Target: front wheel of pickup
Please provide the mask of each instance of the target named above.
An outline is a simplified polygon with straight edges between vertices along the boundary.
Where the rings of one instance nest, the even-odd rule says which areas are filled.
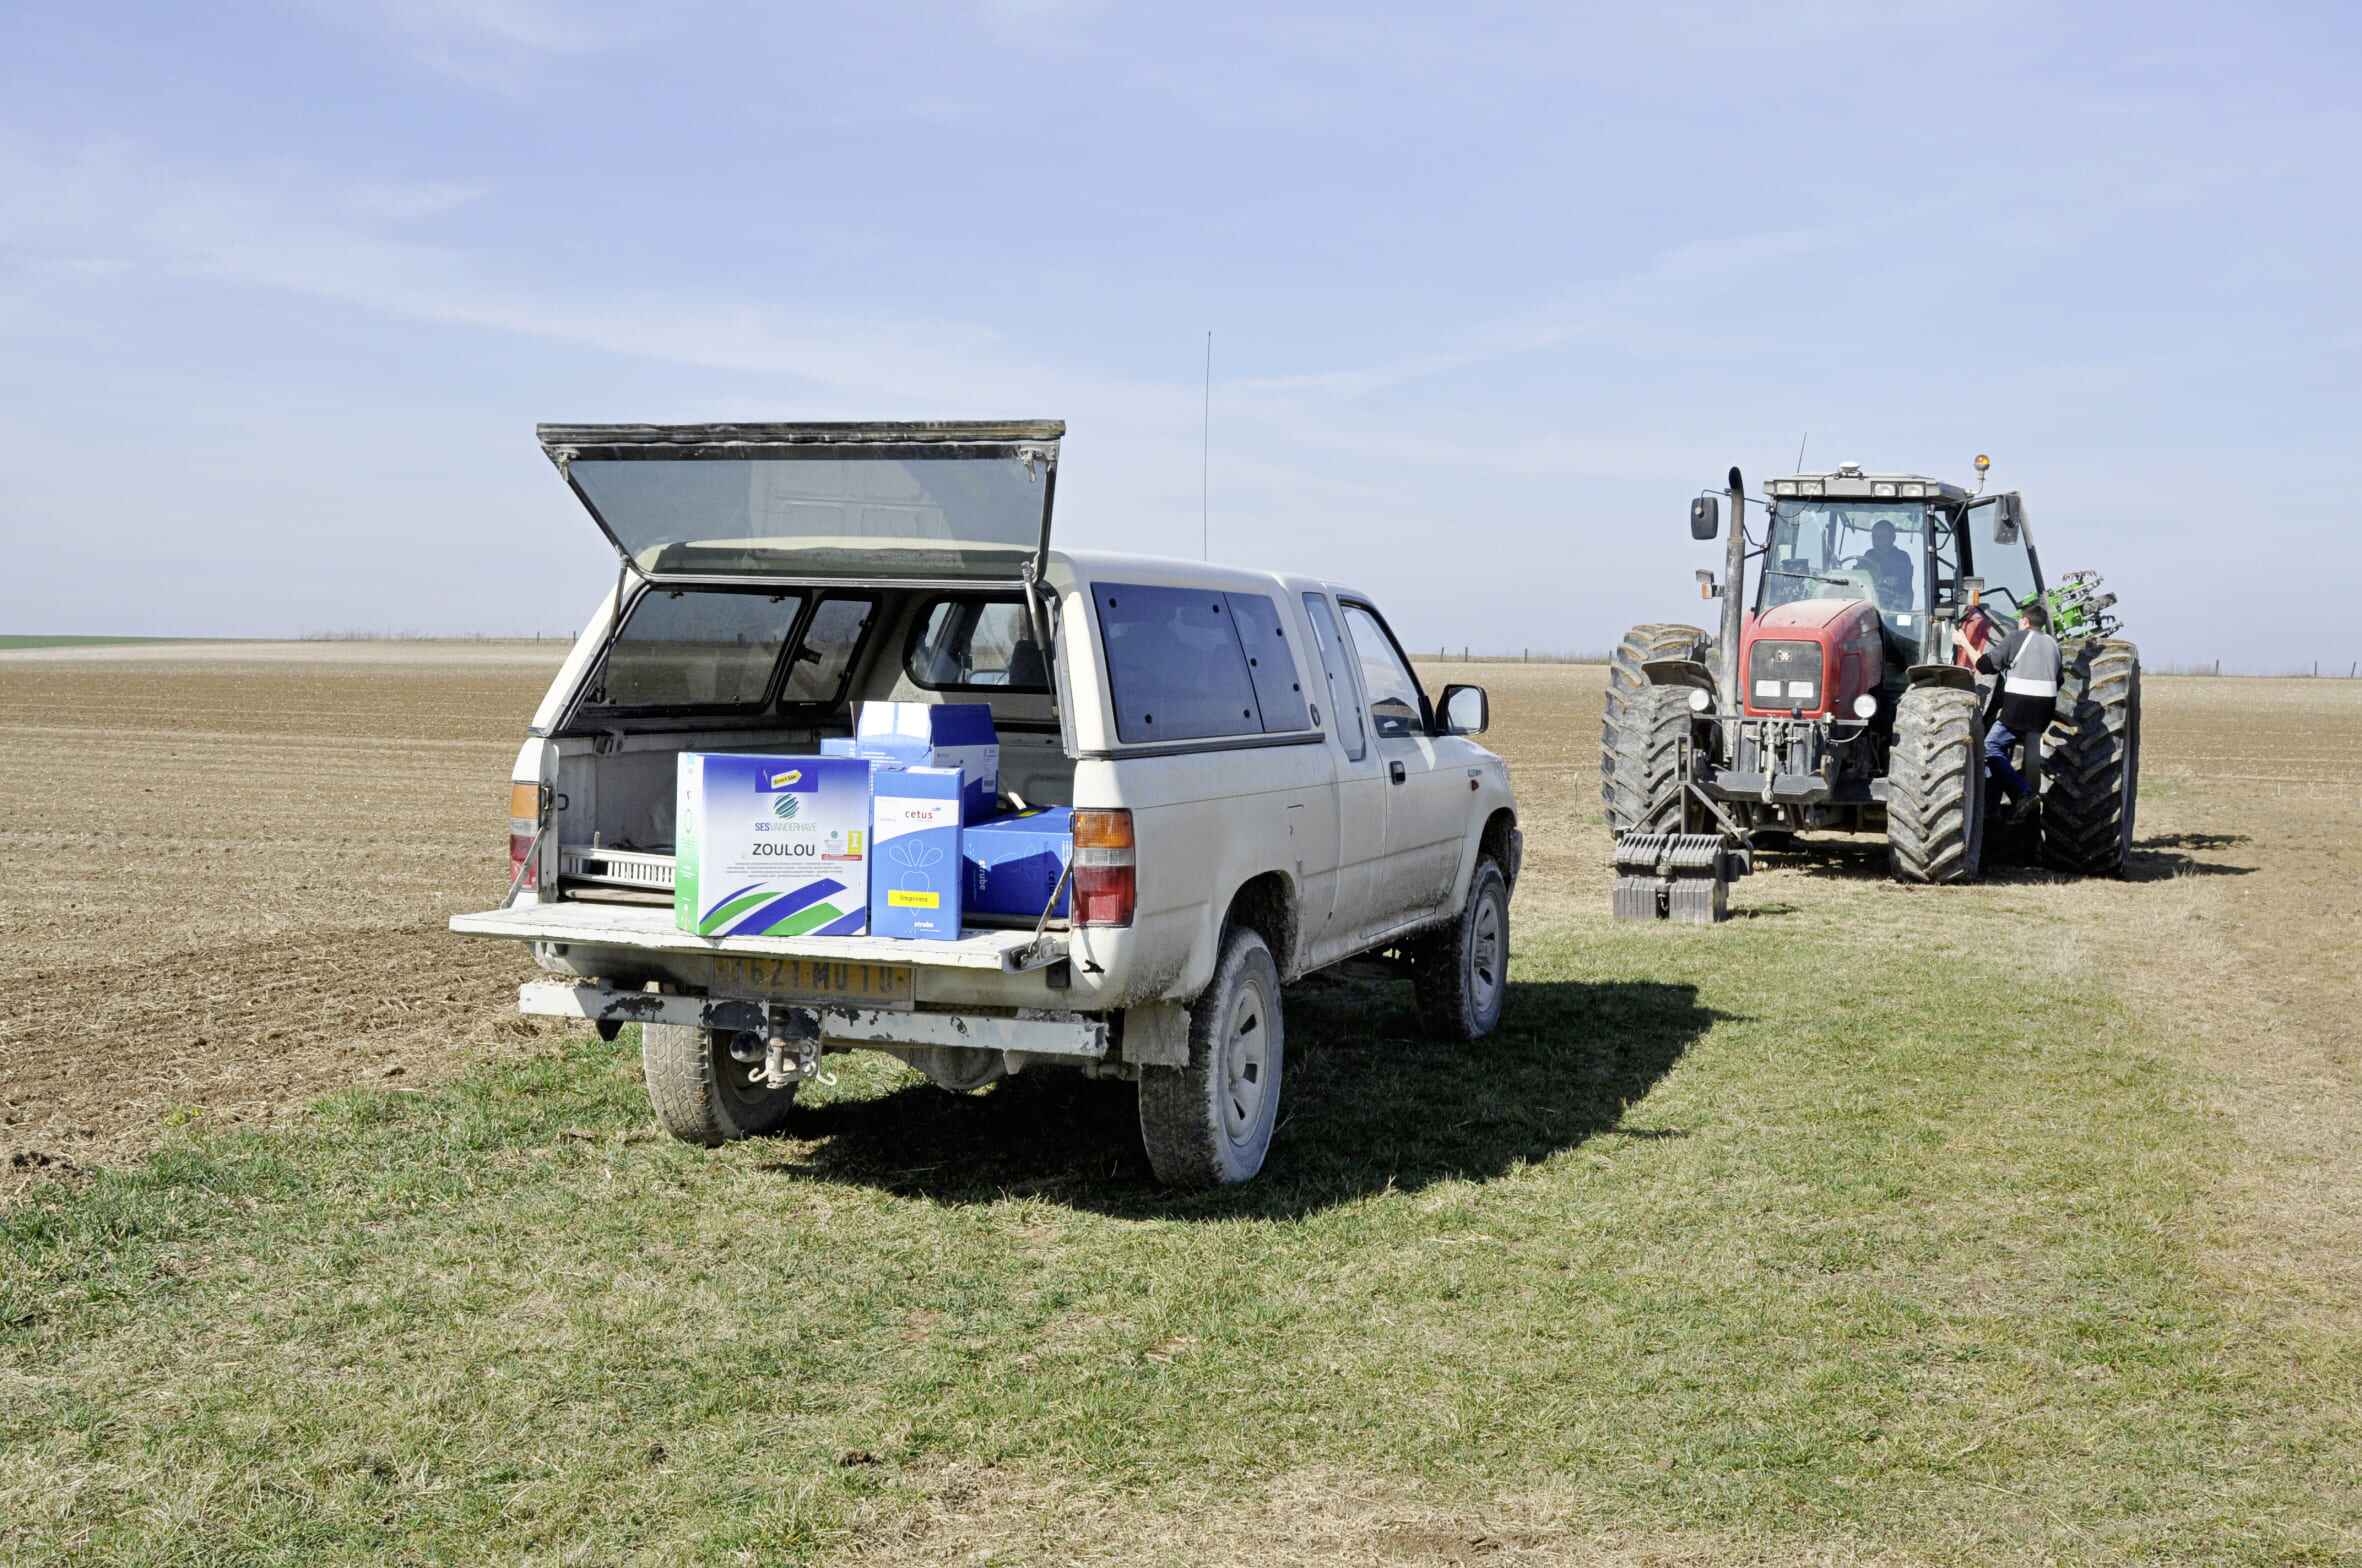
[[[775,1090],[749,1080],[750,1067],[729,1055],[730,1033],[684,1025],[650,1024],[643,1025],[643,1073],[652,1109],[664,1130],[681,1141],[710,1146],[778,1131],[785,1124],[795,1097],[795,1083]]]
[[[1211,983],[1190,1010],[1188,1063],[1180,1068],[1143,1067],[1138,1084],[1138,1111],[1143,1144],[1157,1181],[1171,1187],[1206,1187],[1244,1182],[1259,1173],[1274,1131],[1284,1066],[1284,1028],[1278,970],[1268,946],[1259,934],[1241,926],[1227,932]]]
[[[1509,946],[1508,884],[1497,862],[1487,857],[1477,860],[1466,905],[1453,922],[1411,947],[1411,962],[1415,1000],[1422,1023],[1429,1034],[1457,1041],[1473,1041],[1489,1035],[1499,1022],[1505,1000]]]

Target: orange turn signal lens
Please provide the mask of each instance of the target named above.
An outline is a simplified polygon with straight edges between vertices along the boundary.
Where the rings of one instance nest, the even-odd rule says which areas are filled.
[[[523,819],[537,822],[540,814],[540,788],[538,784],[525,782],[512,782],[508,815],[513,819]]]
[[[1077,809],[1072,814],[1071,822],[1074,846],[1079,849],[1132,849],[1135,843],[1131,812],[1123,809]]]

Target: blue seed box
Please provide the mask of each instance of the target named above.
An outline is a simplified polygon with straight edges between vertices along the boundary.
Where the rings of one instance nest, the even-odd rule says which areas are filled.
[[[854,737],[823,739],[823,755],[889,760],[915,767],[958,768],[963,772],[963,815],[970,822],[992,814],[999,789],[999,744],[989,705],[900,702],[865,702],[859,705]]]
[[[870,860],[869,928],[872,935],[922,940],[957,940],[961,929],[963,881],[961,853],[963,773],[957,768],[911,767],[875,761],[871,775],[872,830]]]
[[[1071,808],[1061,806],[1040,808],[968,822],[961,836],[960,851],[963,862],[967,913],[1038,918],[1056,889],[1058,901],[1050,913],[1059,918],[1067,914],[1072,886],[1059,885],[1073,854]]]

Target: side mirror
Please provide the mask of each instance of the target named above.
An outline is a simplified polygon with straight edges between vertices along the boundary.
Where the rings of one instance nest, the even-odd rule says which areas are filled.
[[[1994,542],[1999,545],[2015,545],[2019,541],[2024,520],[2022,502],[2015,492],[2000,496],[1996,509]]]
[[[1694,540],[1707,541],[1718,537],[1720,522],[1720,504],[1718,496],[1704,495],[1693,499],[1690,509],[1690,530]]]
[[[1445,732],[1449,734],[1472,735],[1483,734],[1489,727],[1489,699],[1483,686],[1457,684],[1447,686],[1442,694],[1441,705]]]

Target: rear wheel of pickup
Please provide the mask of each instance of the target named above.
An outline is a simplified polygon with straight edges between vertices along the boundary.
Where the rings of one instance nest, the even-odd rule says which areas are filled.
[[[1466,905],[1454,922],[1411,947],[1411,963],[1415,1000],[1422,1023],[1429,1034],[1457,1041],[1472,1041],[1488,1035],[1497,1025],[1504,1005],[1509,947],[1508,887],[1500,866],[1488,857],[1477,860]]]
[[[1264,1163],[1274,1129],[1284,1067],[1284,1028],[1278,971],[1267,943],[1252,929],[1234,926],[1226,935],[1211,983],[1190,1011],[1189,1062],[1181,1068],[1143,1067],[1138,1086],[1138,1111],[1143,1144],[1157,1181],[1169,1187],[1203,1187],[1243,1182],[1256,1175]]]
[[[783,1126],[794,1103],[795,1083],[776,1090],[748,1080],[752,1068],[730,1056],[731,1033],[684,1025],[648,1024],[643,1026],[643,1074],[651,1105],[660,1126],[678,1140],[709,1146],[775,1132]]]

